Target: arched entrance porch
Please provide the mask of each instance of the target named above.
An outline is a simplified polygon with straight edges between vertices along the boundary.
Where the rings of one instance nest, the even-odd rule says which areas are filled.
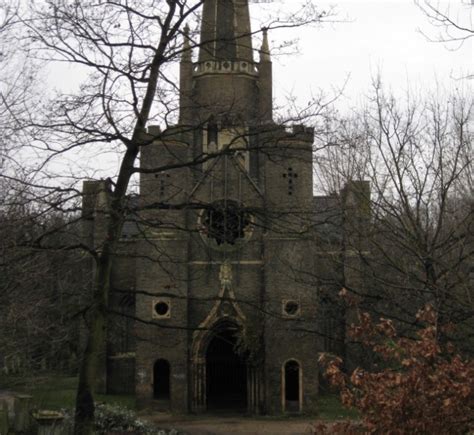
[[[236,412],[246,411],[253,413],[259,413],[261,406],[262,398],[260,385],[261,371],[247,362],[236,350],[237,335],[242,329],[240,322],[227,319],[215,323],[209,330],[195,332],[193,346],[192,377],[192,411],[199,412],[221,410]]]

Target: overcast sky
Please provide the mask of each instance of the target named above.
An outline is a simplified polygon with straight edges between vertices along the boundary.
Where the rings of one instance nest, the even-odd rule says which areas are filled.
[[[448,91],[455,87],[472,87],[474,80],[469,81],[460,79],[474,70],[473,38],[462,44],[448,44],[429,42],[422,32],[436,39],[438,30],[431,25],[429,21],[412,0],[342,0],[338,1],[314,0],[321,10],[333,9],[336,14],[334,20],[339,21],[312,27],[274,31],[270,35],[270,41],[274,48],[284,40],[298,39],[299,55],[274,56],[274,90],[278,102],[283,104],[285,96],[296,95],[303,103],[310,94],[318,94],[321,89],[328,93],[345,85],[345,98],[339,99],[340,107],[349,107],[357,105],[361,95],[368,94],[372,77],[380,70],[384,84],[400,94],[409,88],[418,92],[432,92],[438,85]],[[251,3],[252,26],[255,32],[262,24],[260,17],[266,17],[280,10],[285,12],[298,9],[297,5],[307,0],[274,0],[264,4]],[[432,0],[444,10],[449,7],[451,15],[470,27],[474,28],[474,6],[465,5],[469,0],[456,0],[444,1]],[[53,74],[50,78],[53,85],[69,88],[81,76],[74,73],[77,66],[69,67],[62,65],[58,70],[61,74]],[[259,42],[255,40],[254,45],[258,49]],[[263,2],[268,0],[253,0]]]
[[[360,95],[367,94],[373,75],[380,71],[384,83],[398,95],[408,88],[417,92],[432,92],[439,86],[447,90],[457,87],[472,86],[473,81],[459,79],[474,70],[472,38],[463,44],[444,44],[429,42],[422,32],[436,38],[437,31],[412,0],[342,0],[337,2],[321,1],[316,3],[325,9],[334,4],[337,12],[336,18],[347,22],[327,24],[317,28],[299,29],[295,34],[299,39],[300,55],[275,58],[275,89],[277,98],[293,93],[303,99],[311,92],[316,93],[319,88],[326,90],[341,87],[348,80],[344,91],[347,98],[339,100],[341,106],[349,107],[357,104]],[[467,0],[438,1],[442,9],[449,7],[451,15],[472,26],[474,6],[465,5]],[[296,0],[286,0],[263,7],[284,7]],[[280,34],[271,36],[276,46]],[[254,10],[263,6],[253,5]]]
[[[278,106],[285,103],[285,96],[292,95],[297,97],[301,105],[322,90],[328,94],[334,89],[342,87],[347,80],[343,96],[337,102],[338,107],[344,110],[359,106],[363,101],[363,96],[369,93],[372,78],[379,70],[386,87],[391,88],[396,95],[403,97],[407,89],[417,93],[433,93],[439,87],[443,93],[461,87],[471,98],[474,80],[460,79],[474,70],[472,40],[461,46],[429,42],[420,30],[434,37],[437,32],[412,0],[341,0],[336,2],[324,1],[317,2],[324,10],[334,5],[337,12],[336,20],[345,21],[293,31],[272,32],[270,36],[271,43],[276,47],[283,39],[298,38],[300,55],[274,57],[274,88]],[[253,30],[257,30],[261,24],[258,19],[280,9],[287,11],[303,0],[280,0],[267,4],[252,4]],[[81,75],[76,73],[77,66],[61,65],[57,73],[51,74],[50,79],[55,86],[68,88],[80,81]],[[453,14],[472,26],[474,7],[463,5],[463,0],[453,0],[439,3],[443,7],[450,5]],[[96,168],[95,157],[88,161],[84,160],[85,167]],[[116,167],[118,156],[114,153],[109,166]],[[256,40],[254,48],[259,48]]]

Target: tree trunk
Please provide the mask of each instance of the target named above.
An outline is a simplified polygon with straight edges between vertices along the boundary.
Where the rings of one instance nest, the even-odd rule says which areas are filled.
[[[96,273],[96,283],[93,297],[94,303],[90,313],[90,322],[86,346],[80,365],[79,379],[77,391],[74,431],[74,435],[89,435],[93,434],[95,409],[93,396],[95,388],[100,357],[100,353],[105,350],[103,344],[106,339],[106,328],[107,302],[110,283],[110,278],[111,258],[110,251],[112,248],[108,243],[98,261]]]
[[[150,65],[150,70],[145,94],[140,108],[136,114],[136,120],[132,137],[126,145],[127,149],[121,161],[120,167],[111,202],[107,236],[98,257],[96,273],[96,280],[93,297],[93,306],[90,311],[91,319],[86,348],[80,364],[79,380],[76,399],[75,424],[74,435],[89,435],[93,433],[95,408],[93,396],[100,358],[100,352],[106,348],[102,345],[106,339],[107,303],[110,286],[110,275],[113,256],[120,237],[124,218],[124,210],[123,205],[130,179],[134,172],[134,166],[141,146],[147,144],[148,139],[144,138],[145,130],[156,93],[160,69],[165,61],[164,54],[170,43],[177,34],[185,19],[201,5],[202,1],[198,2],[183,13],[182,9],[177,17],[176,12],[179,2],[173,1],[167,1],[168,9],[162,22],[162,32]]]

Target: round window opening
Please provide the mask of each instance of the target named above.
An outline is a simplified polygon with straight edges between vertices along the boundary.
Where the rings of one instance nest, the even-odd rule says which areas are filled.
[[[203,237],[219,247],[224,246],[234,246],[248,239],[252,230],[252,219],[250,214],[235,201],[229,200],[224,201],[217,201],[211,204],[201,215],[201,226]]]
[[[299,304],[295,301],[287,301],[285,304],[284,308],[285,312],[288,316],[295,316],[298,314],[299,310]]]
[[[166,316],[169,312],[169,308],[170,310],[169,304],[163,301],[159,301],[161,302],[156,303],[154,307],[155,311],[158,316]]]

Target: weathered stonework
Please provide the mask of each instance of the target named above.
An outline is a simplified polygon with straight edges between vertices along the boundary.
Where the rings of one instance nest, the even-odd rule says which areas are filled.
[[[219,1],[207,0],[204,7],[199,63],[193,65],[189,51],[183,54],[180,78],[180,124],[163,132],[155,126],[148,129],[149,144],[141,149],[140,196],[130,200],[131,214],[124,227],[123,235],[113,268],[108,341],[104,346],[104,372],[108,391],[117,393],[134,392],[139,406],[182,413],[207,411],[219,399],[231,409],[253,413],[312,412],[316,410],[319,372],[316,355],[330,347],[328,340],[336,335],[340,344],[344,333],[331,326],[334,315],[323,309],[319,290],[327,284],[344,282],[346,257],[343,251],[345,228],[352,225],[352,211],[344,212],[344,200],[349,197],[354,211],[367,201],[367,191],[362,195],[353,194],[362,184],[352,184],[341,197],[313,197],[313,129],[295,125],[290,131],[271,120],[272,70],[266,34],[259,63],[253,62],[247,1],[242,0],[228,1],[234,8],[232,17],[218,7]],[[85,240],[96,247],[107,215],[106,182],[87,182],[84,187]],[[226,35],[228,47],[220,45],[220,52],[206,38],[230,19],[235,23],[235,34]],[[361,226],[367,215],[355,213]]]

